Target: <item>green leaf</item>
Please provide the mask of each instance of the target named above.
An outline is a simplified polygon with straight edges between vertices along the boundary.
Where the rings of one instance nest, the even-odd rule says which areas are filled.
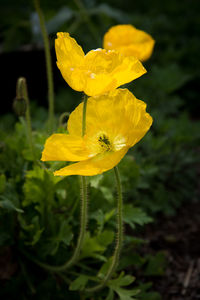
[[[134,282],[135,278],[135,277],[128,275],[122,276],[124,275],[123,271],[117,279],[110,280],[109,282],[109,286],[113,288],[114,289],[115,289],[121,286],[127,286]]]
[[[3,196],[0,196],[0,199],[2,199],[0,202],[0,207],[4,209],[7,209],[9,211],[15,211],[19,213],[23,213],[24,211],[21,209],[15,206],[12,201]]]
[[[66,220],[64,220],[61,224],[60,230],[58,235],[59,237],[59,239],[61,242],[62,240],[65,245],[69,245],[73,237],[73,233],[71,228]]]
[[[149,261],[145,271],[145,275],[150,276],[161,276],[165,274],[166,260],[166,254],[163,252],[158,252],[155,256],[151,256],[149,257]]]
[[[29,243],[28,242],[25,244],[30,245],[28,244],[32,245],[33,246],[39,241],[44,230],[44,228],[40,229],[38,229],[33,236],[33,238],[31,242]]]
[[[88,277],[85,275],[81,275],[78,277],[70,284],[69,289],[73,291],[78,290],[83,290],[88,281]]]
[[[97,223],[99,233],[100,232],[101,232],[103,228],[104,222],[104,214],[102,210],[100,209],[98,209],[98,210],[90,214],[90,217],[91,219],[95,219]]]
[[[130,254],[132,255],[124,255],[120,260],[118,269],[124,269],[128,267],[133,266],[141,267],[146,261],[146,259],[141,256],[137,253],[133,252],[133,253]]]
[[[152,287],[152,283],[151,282],[147,282],[149,283],[141,284],[139,286],[140,292],[138,298],[138,299],[143,300],[160,300],[162,299],[159,293],[155,292],[147,291]]]
[[[98,278],[103,279],[107,273],[108,270],[112,262],[113,258],[114,257],[109,257],[109,259],[103,264],[98,273],[97,277],[100,277]]]
[[[28,245],[34,246],[40,239],[44,230],[45,229],[40,227],[39,216],[37,215],[33,217],[30,224],[28,225],[27,225],[24,220],[24,224],[22,225],[22,219],[23,218],[19,219],[21,222],[20,222],[23,227],[23,228],[29,232],[29,236],[28,234],[29,239],[26,243]]]
[[[100,184],[102,180],[103,176],[102,174],[94,176],[93,176],[90,178],[89,179],[90,186],[95,188],[99,188]]]
[[[135,207],[134,206],[130,204],[126,204],[125,206],[124,204],[124,214],[123,219],[124,217],[124,222],[130,225],[134,230],[136,224],[143,226],[142,225],[150,223],[153,219],[144,212],[141,208]]]
[[[0,177],[0,193],[3,193],[5,189],[6,185],[6,176],[3,174],[1,174]]]
[[[105,230],[98,235],[93,237],[91,237],[89,232],[87,232],[84,243],[81,253],[80,257],[81,259],[87,257],[96,257],[96,254],[103,253],[106,249],[109,244],[112,243],[112,242],[114,238],[114,234],[112,231],[106,230]]]
[[[23,187],[25,197],[22,203],[24,207],[28,206],[32,204],[36,204],[35,207],[38,211],[42,214],[44,210],[44,206],[48,206],[52,205],[52,202],[54,198],[55,191],[55,187],[58,182],[62,180],[60,179],[62,178],[54,176],[53,173],[47,170],[37,166],[32,170],[27,172],[26,177],[26,181]]]
[[[109,230],[104,230],[104,231],[100,233],[97,237],[97,239],[98,243],[106,248],[107,246],[113,242],[114,238],[114,232]]]
[[[135,279],[135,277],[129,275],[125,275],[124,277],[124,272],[121,272],[121,273],[118,278],[111,280],[108,282],[108,286],[115,291],[122,300],[135,300],[135,298],[131,297],[136,295],[140,292],[139,291],[138,289],[130,289],[120,288],[123,286],[127,286],[133,283]]]
[[[61,222],[59,232],[55,235],[50,238],[49,241],[47,249],[48,249],[50,255],[55,255],[58,249],[61,242],[62,242],[66,245],[69,245],[73,237],[72,229],[71,228],[67,220],[65,220]]]
[[[118,288],[116,289],[115,290],[115,291],[119,296],[121,300],[136,300],[136,298],[131,297],[136,295],[141,291],[137,289],[128,290],[126,289]]]
[[[166,68],[155,66],[152,67],[152,78],[156,79],[156,83],[154,80],[157,89],[161,89],[167,93],[171,93],[175,91],[184,85],[187,81],[191,80],[192,77],[193,76],[182,71],[182,69],[176,64],[170,64],[167,66],[164,67]]]
[[[111,289],[109,289],[109,292],[105,300],[113,300],[114,298],[114,291]]]

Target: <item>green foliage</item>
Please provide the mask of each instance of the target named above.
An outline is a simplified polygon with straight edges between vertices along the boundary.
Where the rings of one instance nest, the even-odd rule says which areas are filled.
[[[63,0],[55,1],[41,1],[51,42],[57,31],[68,31],[75,36],[85,51],[101,46],[101,37],[110,26],[120,23],[130,23],[152,34],[156,41],[155,51],[151,59],[145,63],[148,73],[128,86],[137,97],[147,102],[147,109],[153,116],[154,122],[151,130],[138,145],[126,155],[119,165],[124,195],[124,213],[125,233],[124,246],[119,265],[112,280],[107,283],[105,289],[92,296],[92,299],[121,300],[161,300],[160,296],[149,281],[156,276],[164,276],[166,263],[166,252],[159,252],[154,255],[140,255],[140,249],[146,243],[143,239],[134,237],[149,223],[156,221],[157,216],[176,214],[177,207],[197,199],[200,133],[199,128],[199,100],[200,56],[199,52],[200,42],[198,32],[199,22],[197,2],[193,1],[188,9],[188,0],[181,1],[181,5],[172,0],[165,2],[153,0],[147,5],[146,1],[129,1],[123,2],[110,0],[106,2],[88,0],[83,2],[88,16],[94,26],[92,30],[76,1],[67,3]],[[91,299],[91,295],[85,294],[84,289],[99,283],[110,266],[115,242],[116,190],[112,170],[104,174],[89,178],[89,222],[86,237],[79,261],[75,267],[62,274],[48,272],[35,263],[35,259],[53,265],[61,265],[73,254],[79,231],[79,208],[80,190],[78,177],[59,178],[53,176],[52,172],[66,164],[62,163],[41,163],[40,158],[44,143],[47,137],[45,124],[47,117],[46,109],[31,104],[34,150],[38,162],[34,163],[27,139],[26,121],[22,118],[18,122],[12,114],[1,116],[0,130],[0,250],[9,249],[13,255],[13,261],[17,267],[4,283],[0,295],[6,299],[64,299]],[[30,49],[36,46],[41,47],[42,41],[38,20],[31,1],[18,0],[1,1],[0,10],[1,48],[3,52],[18,50],[28,45]],[[56,113],[71,112],[80,100],[73,92],[69,91],[66,85],[56,92]],[[139,271],[143,279],[142,283],[131,275]],[[63,132],[66,127],[60,127],[58,132]],[[7,262],[12,267],[12,261]]]
[[[149,256],[149,260],[144,274],[148,276],[159,276],[164,275],[165,271],[166,261],[166,254],[163,252],[159,252],[154,256]]]
[[[125,275],[124,277],[124,273],[121,273],[118,278],[111,280],[110,280],[108,285],[111,291],[107,298],[110,299],[115,299],[113,298],[115,292],[119,297],[119,299],[124,300],[136,300],[136,298],[131,297],[134,296],[135,296],[141,291],[137,289],[129,289],[123,288],[127,286],[128,286],[134,282],[135,278],[133,276]]]

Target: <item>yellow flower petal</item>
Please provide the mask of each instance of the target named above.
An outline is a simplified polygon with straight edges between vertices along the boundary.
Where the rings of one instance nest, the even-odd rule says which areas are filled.
[[[59,170],[55,172],[54,171],[54,175],[58,176],[78,175],[87,176],[91,176],[103,173],[104,172],[111,169],[119,163],[119,162],[124,156],[128,150],[128,147],[126,147],[116,152],[107,152],[103,154],[100,154],[90,159],[76,163],[70,165]]]
[[[102,173],[114,167],[122,158],[128,150],[144,136],[149,129],[152,123],[152,117],[146,111],[146,105],[143,101],[139,100],[127,89],[116,89],[104,95],[92,97],[88,98],[86,117],[86,131],[84,137],[82,137],[82,122],[83,102],[70,114],[68,125],[69,135],[61,134],[55,134],[48,138],[42,156],[42,160],[78,161],[80,162],[68,166],[55,172],[55,175],[81,175],[90,176]]]
[[[70,37],[68,33],[57,33],[58,37],[55,42],[57,61],[57,65],[61,72],[63,77],[70,86],[75,90],[80,91],[84,91],[86,95],[93,96],[103,94],[135,79],[143,75],[146,71],[138,59],[131,57],[126,57],[115,51],[107,51],[103,49],[90,50],[85,56],[81,48],[74,39]]]
[[[85,84],[84,78],[82,78],[82,73],[80,69],[80,68],[83,64],[85,55],[82,49],[73,38],[70,37],[69,33],[65,33],[61,32],[57,34],[57,38],[55,41],[55,47],[57,59],[57,65],[61,72],[63,77],[72,88],[78,91],[82,91]],[[77,78],[79,78],[79,81],[77,81]]]
[[[139,100],[127,89],[117,89],[107,94],[88,98],[86,118],[86,135],[87,139],[92,141],[92,137],[95,137],[97,132],[104,132],[111,137],[112,142],[125,138],[127,146],[131,147],[141,139],[149,129],[152,123],[152,118],[146,111],[146,105],[143,101]],[[68,122],[68,130],[70,134],[81,136],[82,128],[80,120],[82,120],[82,116],[83,104],[81,103],[70,115]]]
[[[140,61],[144,61],[150,58],[150,55],[151,57],[155,42],[151,35],[150,35],[145,32],[141,30],[136,29],[134,26],[130,25],[118,25],[110,28],[106,34],[104,36],[103,47],[108,50],[116,50],[126,56],[133,56],[137,57]]]
[[[115,51],[107,51],[104,49],[96,49],[99,51],[91,50],[85,57],[85,69],[87,69],[86,85],[84,91],[87,95],[92,96],[104,94],[124,84],[132,81],[146,73],[146,70],[143,66],[139,60],[133,57],[124,57],[119,53]]]
[[[90,152],[86,149],[85,144],[82,138],[80,137],[64,134],[52,134],[46,141],[42,155],[41,161],[79,161],[87,159],[90,157]]]

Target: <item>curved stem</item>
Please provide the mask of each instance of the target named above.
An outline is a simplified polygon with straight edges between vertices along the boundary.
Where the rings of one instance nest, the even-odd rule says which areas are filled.
[[[49,41],[47,31],[45,25],[45,21],[44,16],[40,7],[40,5],[39,0],[34,0],[35,8],[39,17],[40,25],[43,39],[44,45],[45,55],[46,63],[46,67],[48,86],[48,98],[49,110],[49,114],[48,127],[49,133],[52,133],[54,129],[54,92],[53,75],[52,68],[51,57]]]
[[[81,176],[81,184],[82,182],[81,189],[82,193],[81,198],[81,209],[80,228],[80,232],[76,248],[72,257],[68,262],[59,268],[60,271],[68,268],[72,266],[78,260],[85,236],[86,229],[87,225],[87,208],[88,204],[87,199],[87,185],[86,178],[85,176]]]
[[[119,260],[121,250],[123,242],[123,205],[122,190],[120,176],[119,171],[117,165],[114,169],[115,176],[117,188],[118,195],[117,210],[117,239],[115,248],[111,265],[110,266],[107,273],[104,278],[102,282],[98,285],[91,288],[86,289],[85,291],[89,293],[93,293],[98,291],[103,288],[106,284],[111,278],[117,267]]]
[[[43,263],[35,259],[32,259],[35,263],[46,269],[50,271],[59,272],[65,270],[69,268],[76,263],[80,255],[80,253],[84,240],[86,231],[87,223],[88,206],[87,195],[87,181],[86,176],[81,176],[81,208],[80,227],[80,231],[76,248],[75,249],[74,253],[70,260],[69,260],[65,263],[62,265],[58,266],[54,266]],[[82,136],[84,136],[86,128],[86,115],[87,101],[87,97],[85,94],[83,104],[82,129]]]

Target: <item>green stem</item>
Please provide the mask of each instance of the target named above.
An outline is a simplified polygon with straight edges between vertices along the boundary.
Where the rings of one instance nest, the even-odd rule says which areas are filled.
[[[84,95],[83,104],[83,109],[82,124],[82,138],[85,134],[86,128],[86,117],[87,103],[87,97],[88,96]]]
[[[48,96],[49,112],[48,127],[49,133],[52,133],[54,129],[54,91],[53,76],[51,59],[50,48],[48,36],[47,31],[45,25],[45,21],[44,16],[41,9],[39,0],[34,0],[35,8],[39,17],[40,25],[43,39],[44,45],[45,55],[46,63],[46,67],[48,86]]]
[[[117,165],[114,169],[115,176],[117,188],[118,196],[117,215],[117,240],[111,264],[106,275],[103,280],[100,284],[91,288],[86,289],[85,291],[89,293],[93,293],[98,291],[104,287],[109,280],[110,280],[118,265],[121,250],[123,242],[123,205],[122,190],[120,176],[119,171]]]
[[[80,255],[80,253],[84,240],[86,231],[87,223],[88,202],[87,199],[87,181],[85,176],[81,176],[81,208],[80,227],[80,231],[76,248],[75,249],[74,253],[70,260],[67,261],[67,262],[60,266],[52,266],[41,262],[35,259],[34,260],[31,258],[35,263],[46,269],[50,271],[57,272],[59,272],[65,270],[69,268],[76,263]],[[87,97],[85,94],[84,98],[83,107],[82,128],[82,136],[84,136],[86,128],[86,113],[87,101]]]
[[[80,253],[83,243],[85,236],[86,229],[87,225],[87,202],[87,185],[86,178],[85,176],[81,176],[81,184],[82,182],[81,189],[82,193],[81,198],[81,206],[80,231],[78,240],[76,248],[72,257],[67,263],[60,268],[60,270],[68,269],[70,267],[75,263],[76,263],[80,255]]]
[[[78,240],[77,245],[75,249],[74,253],[72,257],[67,263],[64,267],[64,269],[66,269],[70,267],[75,263],[76,263],[80,255],[80,253],[84,240],[86,231],[87,223],[88,204],[87,197],[87,181],[86,176],[81,176],[81,210],[80,227],[80,231]],[[85,134],[86,128],[86,117],[87,101],[87,97],[85,94],[83,104],[82,127],[82,136],[86,135]]]
[[[80,232],[76,248],[73,255],[70,260],[69,260],[65,263],[63,265],[57,266],[48,265],[48,264],[41,262],[36,259],[32,257],[27,253],[23,252],[27,257],[38,265],[45,269],[50,271],[51,272],[60,272],[65,270],[69,268],[75,263],[77,262],[82,246],[85,236],[86,229],[87,223],[87,187],[86,178],[85,176],[81,176],[82,181],[81,192],[82,205],[81,206],[81,221]]]
[[[26,120],[27,138],[29,145],[30,149],[34,162],[36,162],[36,158],[35,157],[33,141],[32,136],[31,115],[30,117],[30,106],[29,102],[27,86],[25,77],[20,77],[17,82],[16,93],[17,99],[23,99],[25,100],[26,108],[25,116]]]

